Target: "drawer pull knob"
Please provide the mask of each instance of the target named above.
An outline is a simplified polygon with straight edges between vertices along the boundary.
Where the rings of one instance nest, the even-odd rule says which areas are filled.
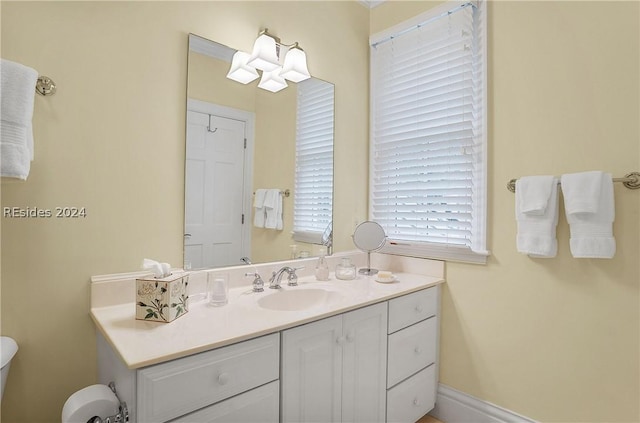
[[[420,404],[420,402],[418,398],[415,398],[413,401],[413,405],[415,406],[419,406]]]
[[[415,310],[417,313],[421,313],[423,310],[423,306],[419,304],[415,306]]]
[[[342,345],[343,345],[345,341],[345,337],[344,336],[340,336],[336,339],[336,343],[341,346]]]
[[[346,338],[347,342],[353,342],[355,338],[356,337],[352,334],[351,333],[347,334]]]
[[[416,346],[414,350],[415,353],[417,354],[421,354],[422,352],[422,350],[420,346]]]
[[[228,373],[221,373],[218,377],[218,383],[221,385],[225,385],[229,382],[230,378]]]

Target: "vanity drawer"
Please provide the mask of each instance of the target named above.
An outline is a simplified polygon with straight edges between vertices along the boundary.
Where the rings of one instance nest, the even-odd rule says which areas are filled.
[[[436,316],[428,319],[392,334],[388,337],[388,370],[387,387],[391,387],[427,366],[435,362],[436,356]]]
[[[387,423],[410,422],[414,422],[418,420],[427,413],[434,408],[436,392],[435,365],[432,365],[387,391]]]
[[[433,287],[396,298],[389,301],[389,318],[388,333],[393,333],[403,328],[435,315],[437,311],[437,287]]]
[[[171,423],[244,423],[250,422],[271,423],[278,423],[279,419],[279,381],[275,381],[205,408],[190,414],[183,416],[171,421]]]
[[[279,378],[279,333],[247,341],[142,369],[137,371],[137,387],[138,419],[139,423],[155,423],[162,422],[181,416]]]

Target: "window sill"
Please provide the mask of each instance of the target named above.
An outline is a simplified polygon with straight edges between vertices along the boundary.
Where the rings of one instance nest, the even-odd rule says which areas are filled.
[[[388,254],[430,259],[441,260],[452,262],[457,262],[486,265],[489,253],[485,254],[476,253],[465,247],[439,246],[420,244],[411,244],[400,241],[389,240],[379,252]]]

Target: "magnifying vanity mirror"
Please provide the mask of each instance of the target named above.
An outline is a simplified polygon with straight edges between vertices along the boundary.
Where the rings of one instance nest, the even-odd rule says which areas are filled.
[[[353,234],[353,241],[356,247],[361,250],[367,252],[367,267],[359,270],[359,274],[369,275],[373,275],[377,273],[378,269],[372,269],[370,263],[370,258],[371,252],[380,250],[384,245],[386,241],[386,235],[384,229],[376,222],[370,221],[366,221],[359,224],[356,228]]]
[[[332,242],[334,89],[332,84],[313,77],[298,83],[289,83],[288,87],[275,93],[258,88],[259,80],[243,84],[227,78],[232,58],[237,50],[190,33],[189,37],[185,187],[185,215],[184,252],[185,268],[198,269],[246,264],[247,260],[258,263],[290,259],[294,250],[299,258],[316,255],[320,244],[331,247]],[[313,167],[305,173],[301,171],[305,152],[313,149],[314,145],[300,146],[304,106],[317,99],[308,100],[310,94],[322,93],[324,104],[321,117],[325,123],[322,135],[323,158],[313,160]],[[257,221],[256,192],[269,189],[280,196],[281,220],[273,229]],[[318,107],[315,103],[305,109],[317,114]],[[320,212],[325,220],[318,224],[314,217]],[[312,134],[316,143],[317,131]]]

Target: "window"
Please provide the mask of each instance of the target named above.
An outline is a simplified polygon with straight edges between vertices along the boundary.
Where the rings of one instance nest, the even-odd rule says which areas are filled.
[[[332,217],[334,112],[334,86],[327,82],[311,78],[297,84],[296,166],[294,200],[294,217],[293,240],[318,244],[323,244],[323,234],[331,233]]]
[[[370,217],[383,226],[389,239],[384,252],[414,256],[486,263],[486,163],[486,39],[484,2],[450,2],[371,38],[371,65],[372,113],[370,173]]]

